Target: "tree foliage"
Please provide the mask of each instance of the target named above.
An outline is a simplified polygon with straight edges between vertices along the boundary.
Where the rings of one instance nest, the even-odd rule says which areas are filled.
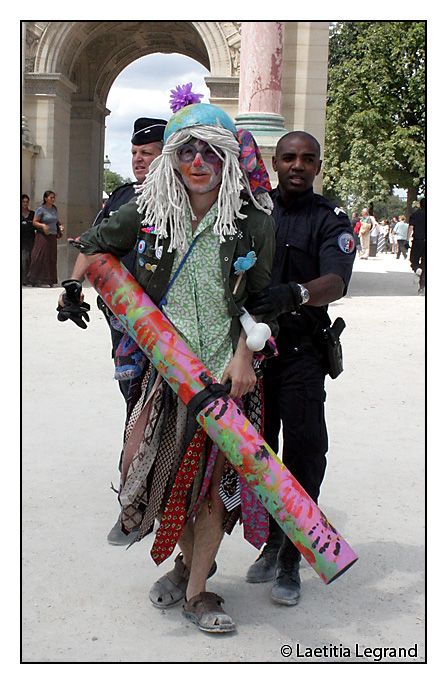
[[[129,178],[124,178],[118,173],[108,169],[104,169],[104,186],[105,192],[109,195],[119,186],[133,181]]]
[[[338,22],[331,27],[329,54],[328,89],[324,178],[324,192],[346,206],[355,204],[370,205],[387,198],[395,187],[406,188],[408,207],[424,188],[425,180],[425,56],[426,34],[424,22]]]
[[[378,220],[385,218],[391,219],[394,216],[406,215],[406,202],[398,196],[392,195],[385,200],[379,200],[374,203],[374,214]],[[414,207],[410,214],[416,209]],[[358,208],[361,210],[362,206]]]

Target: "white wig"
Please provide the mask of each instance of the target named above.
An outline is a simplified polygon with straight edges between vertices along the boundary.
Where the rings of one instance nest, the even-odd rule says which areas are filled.
[[[146,225],[155,226],[157,241],[170,235],[169,251],[176,249],[184,251],[186,247],[185,218],[188,208],[193,219],[195,218],[186,189],[178,174],[177,150],[192,137],[207,142],[222,161],[222,180],[217,198],[218,206],[217,216],[213,229],[214,233],[219,236],[221,242],[225,242],[225,236],[235,235],[237,231],[236,219],[247,218],[240,210],[242,206],[241,189],[245,189],[256,207],[270,215],[272,207],[271,199],[267,193],[263,193],[255,199],[252,193],[247,175],[241,169],[239,163],[239,144],[232,132],[222,127],[204,125],[184,128],[173,133],[168,139],[163,148],[162,154],[153,161],[137,199],[138,210],[143,216],[142,222]]]

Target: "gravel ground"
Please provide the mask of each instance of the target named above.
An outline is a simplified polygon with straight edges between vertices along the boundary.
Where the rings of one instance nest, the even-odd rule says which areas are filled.
[[[55,310],[59,289],[22,288],[22,662],[29,663],[277,663],[424,662],[425,654],[425,298],[420,296],[408,263],[385,254],[356,264],[348,296],[331,306],[331,317],[342,316],[348,325],[342,336],[346,371],[335,381],[327,381],[327,419],[330,436],[328,467],[319,506],[355,549],[360,560],[334,583],[326,587],[308,565],[302,571],[302,598],[295,608],[277,606],[269,599],[269,585],[248,585],[244,580],[246,570],[258,552],[243,540],[240,529],[225,538],[218,555],[219,570],[208,587],[225,597],[226,608],[239,625],[236,634],[220,636],[203,634],[183,618],[179,607],[164,611],[152,608],[147,597],[151,583],[173,565],[170,559],[158,569],[148,556],[153,535],[128,549],[108,545],[105,537],[118,516],[118,504],[109,482],[119,483],[117,469],[124,418],[124,404],[113,376],[108,329],[94,303],[95,291],[86,287],[86,298],[92,305],[91,323],[87,331],[56,321]]]

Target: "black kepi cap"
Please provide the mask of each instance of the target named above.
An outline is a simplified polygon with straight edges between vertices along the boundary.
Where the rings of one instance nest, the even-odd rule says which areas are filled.
[[[167,121],[162,119],[148,118],[143,117],[136,120],[134,124],[133,134],[130,142],[135,145],[141,145],[155,142],[162,141]]]

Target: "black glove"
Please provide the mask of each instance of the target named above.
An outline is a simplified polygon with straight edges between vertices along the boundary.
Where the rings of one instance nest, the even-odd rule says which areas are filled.
[[[85,302],[81,302],[82,284],[76,280],[66,280],[61,283],[67,292],[63,296],[64,306],[57,306],[58,315],[57,317],[59,321],[64,321],[71,319],[75,324],[84,329],[86,329],[87,325],[85,321],[89,322],[89,317],[87,311],[90,311],[90,305]]]
[[[302,300],[300,289],[296,283],[281,284],[267,287],[257,295],[251,295],[245,306],[250,313],[254,315],[263,315],[266,317],[274,317],[289,312],[298,310]]]

